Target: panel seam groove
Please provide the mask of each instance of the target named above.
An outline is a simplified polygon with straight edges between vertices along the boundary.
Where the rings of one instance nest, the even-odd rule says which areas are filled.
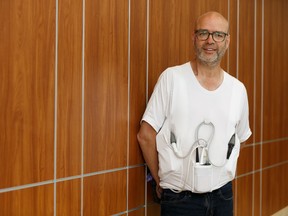
[[[58,31],[59,25],[58,21],[59,17],[59,4],[58,0],[55,0],[56,7],[55,8],[55,70],[54,87],[55,91],[54,96],[54,181],[53,179],[54,188],[53,186],[54,192],[54,198],[53,202],[54,216],[58,215],[57,214],[57,182],[56,184],[57,176],[57,125],[58,105],[58,57],[58,45],[59,33]]]

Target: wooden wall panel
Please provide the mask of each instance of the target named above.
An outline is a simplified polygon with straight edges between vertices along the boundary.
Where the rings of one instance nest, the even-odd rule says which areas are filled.
[[[258,169],[262,168],[262,144],[257,144],[256,146],[255,144],[254,150],[255,152],[254,159],[255,157],[254,162],[255,160],[254,165],[254,170],[260,170]]]
[[[129,126],[130,130],[129,137],[129,163],[130,165],[143,163],[143,160],[140,148],[139,147],[136,136],[139,130],[140,126],[140,120],[142,117],[146,104],[146,68],[147,60],[146,56],[147,52],[147,20],[147,4],[146,0],[132,0],[131,3],[130,34],[130,95],[129,93],[130,103],[129,111],[130,117]]]
[[[76,216],[80,216],[81,214],[81,181],[80,179],[76,179],[74,180],[69,180],[57,183],[57,205],[56,203],[57,209],[57,215],[62,216],[71,216],[75,215]]]
[[[261,211],[262,199],[261,186],[262,182],[261,175],[263,175],[259,172],[256,172],[254,175],[253,181],[254,183],[253,192],[254,192],[253,196],[254,198],[253,203],[254,215],[257,216],[261,216]]]
[[[7,216],[40,216],[38,215],[45,216],[53,216],[54,214],[53,189],[53,184],[46,185],[32,188],[31,188],[14,191],[4,193],[0,193],[0,204],[1,206],[0,211],[0,215]]]
[[[262,193],[262,212],[261,216],[266,216],[271,215],[281,209],[287,206],[288,200],[288,187],[287,183],[288,175],[288,164],[283,164],[283,165],[271,168],[263,171]]]
[[[58,89],[57,130],[57,177],[64,177],[78,175],[81,173],[81,130],[82,126],[81,122],[82,112],[82,34],[82,0],[70,1],[72,0],[59,1],[59,15],[58,20],[59,24],[58,31],[58,45]]]
[[[145,166],[141,166],[143,167],[138,167],[129,169],[129,184],[128,191],[129,189],[128,198],[129,196],[128,204],[128,208],[131,209],[138,208],[136,207],[143,206],[145,203],[145,180],[146,182],[145,173]]]
[[[138,209],[134,211],[128,212],[128,216],[145,216],[145,208],[140,208],[142,209]]]
[[[242,216],[249,216],[254,214],[252,214],[253,206],[253,177],[252,175],[248,175],[237,179],[236,182],[236,188],[234,188],[234,192],[236,201],[234,208],[235,215]]]
[[[256,0],[256,35],[255,33],[256,41],[256,56],[255,60],[256,68],[255,85],[256,83],[255,90],[255,97],[253,103],[254,101],[255,106],[254,108],[255,126],[253,129],[253,134],[256,144],[260,142],[262,138],[262,130],[261,132],[262,126],[262,111],[261,113],[262,105],[262,84],[263,86],[262,79],[262,11],[263,9],[262,0]]]
[[[127,162],[127,132],[128,124],[127,120],[128,104],[128,5],[126,0],[109,0],[105,1],[99,0],[86,0],[85,35],[85,125],[84,142],[85,140],[84,162],[85,173],[125,166]]]
[[[284,140],[282,141],[274,142],[263,144],[263,150],[262,155],[263,165],[262,163],[263,168],[267,167],[272,166],[275,164],[278,164],[283,163],[288,161],[288,153],[287,155],[288,149],[288,140]]]
[[[253,109],[254,111],[254,74],[256,73],[255,68],[255,57],[254,53],[255,49],[254,42],[255,24],[255,16],[254,18],[255,10],[255,5],[254,1],[248,1],[244,2],[239,0],[239,38],[238,47],[239,45],[238,51],[239,55],[238,62],[238,79],[244,83],[247,91],[249,103],[249,121],[251,130],[253,131],[254,119],[254,114]],[[253,135],[245,142],[250,145],[253,141]]]
[[[228,73],[235,77],[237,77],[237,67],[238,49],[237,42],[239,38],[238,35],[238,0],[229,0],[230,4],[229,12],[228,16],[230,26],[229,27],[230,39],[230,43],[229,48],[227,52],[228,58],[228,63],[227,61],[228,66],[227,67]]]
[[[241,149],[237,165],[237,175],[241,175],[247,173],[252,172],[254,167],[253,168],[254,160],[253,161],[254,153],[254,146],[250,145],[248,145]]]
[[[288,34],[288,26],[284,18],[287,16],[288,1],[284,0],[271,1],[265,0],[264,11],[264,84],[264,102],[263,107],[264,111],[263,126],[263,140],[271,140],[284,137],[288,137],[287,123],[288,119],[288,96],[287,98],[288,87],[287,83],[288,77],[288,64],[287,57],[288,41],[282,38],[283,36]]]
[[[1,60],[0,69],[0,120],[0,129],[1,133],[0,140],[0,188],[8,187],[42,181],[53,178],[53,167],[54,143],[53,139],[54,127],[54,102],[55,34],[55,1],[31,0],[27,2],[14,0],[10,1],[2,1],[0,5],[0,56]]]
[[[151,204],[153,205],[149,205],[145,208],[147,208],[147,215],[150,216],[157,216],[161,215],[160,212],[161,214],[161,209],[159,204]]]
[[[121,171],[96,175],[97,176],[86,177],[84,180],[84,216],[97,215],[110,215],[118,213],[125,211],[126,207],[127,197],[127,173],[126,169]]]

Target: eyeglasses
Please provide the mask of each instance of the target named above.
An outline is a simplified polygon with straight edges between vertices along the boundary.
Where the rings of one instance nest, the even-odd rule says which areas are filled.
[[[197,38],[198,39],[202,41],[204,41],[208,39],[211,34],[213,39],[216,42],[223,42],[228,34],[227,33],[218,31],[212,32],[211,33],[207,30],[197,30],[196,29],[195,34]]]

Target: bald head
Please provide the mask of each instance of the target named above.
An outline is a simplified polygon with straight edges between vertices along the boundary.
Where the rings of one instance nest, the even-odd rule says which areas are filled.
[[[210,31],[222,31],[228,33],[229,29],[229,24],[227,19],[221,14],[217,12],[211,11],[212,12],[208,12],[198,17],[198,18],[195,23],[195,30],[202,29],[207,29]]]

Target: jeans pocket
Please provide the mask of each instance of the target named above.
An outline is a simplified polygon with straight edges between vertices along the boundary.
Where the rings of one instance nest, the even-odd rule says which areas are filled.
[[[233,199],[233,195],[232,182],[227,183],[226,185],[219,189],[219,193],[218,191],[219,197],[223,200],[228,201]]]
[[[185,194],[181,193],[176,193],[172,191],[168,190],[170,189],[166,189],[164,190],[163,191],[163,192],[161,196],[161,204],[175,203],[180,202],[184,199],[185,199]]]

